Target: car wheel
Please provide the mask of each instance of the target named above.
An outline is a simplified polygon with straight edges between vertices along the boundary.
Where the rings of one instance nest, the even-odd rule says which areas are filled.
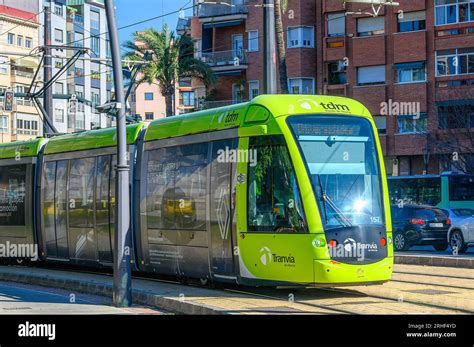
[[[447,250],[448,249],[448,245],[447,243],[443,243],[441,244],[434,244],[433,246],[436,251],[442,252]]]
[[[455,230],[451,233],[450,238],[450,245],[452,249],[458,248],[458,253],[465,253],[468,247],[467,244],[465,244],[463,236],[461,231],[457,230]]]
[[[409,246],[408,240],[407,240],[406,236],[402,233],[396,233],[394,236],[394,247],[396,251],[399,251],[408,250]]]

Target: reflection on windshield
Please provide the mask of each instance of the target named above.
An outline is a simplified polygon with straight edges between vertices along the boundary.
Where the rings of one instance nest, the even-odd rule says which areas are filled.
[[[365,119],[353,117],[329,116],[306,116],[304,117],[289,117],[288,122],[298,142],[307,165],[323,216],[323,221],[327,228],[346,227],[354,225],[383,225],[383,214],[380,175],[374,138],[370,123]]]

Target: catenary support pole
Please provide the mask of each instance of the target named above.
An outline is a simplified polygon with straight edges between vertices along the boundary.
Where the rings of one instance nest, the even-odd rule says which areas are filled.
[[[44,11],[44,43],[45,47],[44,54],[44,81],[50,81],[52,77],[52,49],[48,47],[50,47],[52,43],[51,40],[52,35],[51,30],[51,8],[52,4],[50,0],[45,2]],[[48,88],[44,90],[43,101],[43,105],[45,113],[45,117],[47,117],[52,124],[53,117],[53,93],[52,88]],[[53,133],[52,129],[48,126],[48,122],[44,121],[43,126],[45,136],[50,135]]]
[[[131,255],[130,212],[130,193],[129,189],[130,173],[130,169],[127,159],[126,122],[124,91],[121,59],[118,32],[116,22],[114,0],[105,0],[105,5],[111,49],[114,78],[115,93],[117,113],[117,140],[118,146],[117,150],[116,185],[116,230],[115,234],[114,263],[113,300],[115,306],[120,307],[124,307],[131,306],[132,302],[131,285],[131,269],[130,265]]]

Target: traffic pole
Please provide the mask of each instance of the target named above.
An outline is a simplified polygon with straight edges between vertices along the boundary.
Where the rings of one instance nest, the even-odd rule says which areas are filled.
[[[116,21],[114,0],[105,0],[105,8],[106,12],[112,57],[117,115],[117,155],[116,178],[116,222],[114,258],[113,304],[117,307],[126,307],[131,306],[132,302],[131,277],[131,269],[130,265],[131,255],[130,212],[130,193],[129,189],[130,175],[130,168],[127,161],[126,120],[123,79],[119,41]]]

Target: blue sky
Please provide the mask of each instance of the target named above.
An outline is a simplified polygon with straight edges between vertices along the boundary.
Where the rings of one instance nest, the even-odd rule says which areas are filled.
[[[174,11],[188,4],[186,7],[191,7],[194,1],[186,0],[115,0],[117,11],[117,21],[119,27]],[[162,27],[162,24],[166,23],[175,31],[178,18],[178,14],[174,14],[161,19],[155,20],[126,29],[120,30],[119,35],[121,43],[131,38],[133,32],[142,30],[153,27],[158,29]],[[192,9],[186,11],[186,15],[192,15]]]

